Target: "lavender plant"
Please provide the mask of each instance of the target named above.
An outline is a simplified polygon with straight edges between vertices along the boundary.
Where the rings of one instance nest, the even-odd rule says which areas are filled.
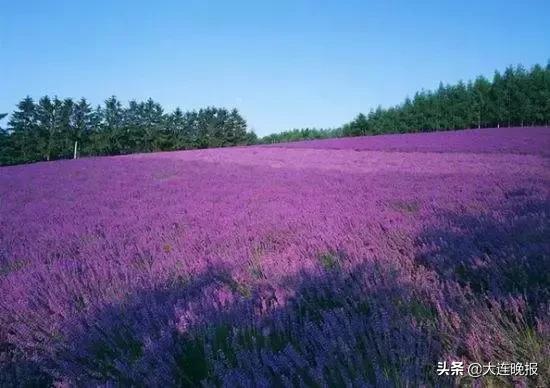
[[[329,140],[270,146],[163,153],[85,159],[0,168],[0,385],[121,386],[451,386],[461,384],[540,385],[549,380],[550,309],[549,182],[548,155],[550,132],[540,127]],[[538,377],[487,377],[474,381],[458,376],[437,376],[435,367],[441,360],[539,362]]]

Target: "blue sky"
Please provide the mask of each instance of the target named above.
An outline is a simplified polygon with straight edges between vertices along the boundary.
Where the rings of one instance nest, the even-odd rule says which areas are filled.
[[[521,63],[528,67],[536,63],[546,64],[550,57],[550,1],[197,1],[26,1],[0,0],[0,112],[11,112],[19,100],[27,95],[37,98],[45,94],[77,98],[84,96],[96,105],[114,93],[122,100],[154,98],[169,111],[178,106],[185,110],[212,105],[238,108],[254,130],[260,135],[296,127],[330,127],[337,126],[378,105],[386,106],[398,103],[418,90],[435,88],[440,81],[451,83],[481,74],[491,76],[494,70]]]

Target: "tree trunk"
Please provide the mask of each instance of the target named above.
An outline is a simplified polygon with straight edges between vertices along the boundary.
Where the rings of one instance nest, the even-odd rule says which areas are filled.
[[[478,124],[478,129],[481,128],[481,110],[479,111]]]
[[[74,148],[73,159],[77,159],[77,153],[78,141],[75,141],[74,146]]]

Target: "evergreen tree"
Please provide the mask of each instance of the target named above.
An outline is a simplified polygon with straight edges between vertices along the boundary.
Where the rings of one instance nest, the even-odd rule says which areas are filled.
[[[507,119],[508,114],[507,109],[507,99],[506,86],[502,76],[497,70],[494,75],[490,93],[490,100],[491,116],[493,124],[499,127],[505,123]]]
[[[70,127],[70,134],[69,141],[72,146],[76,143],[77,156],[79,153],[88,154],[92,153],[92,144],[91,146],[93,132],[99,123],[99,119],[92,109],[90,105],[85,98],[81,98],[73,107],[69,125]]]
[[[248,144],[255,135],[256,134],[249,136],[247,133],[247,124],[244,118],[240,114],[237,109],[233,109],[230,113],[229,117],[230,125],[229,124],[231,136],[227,139],[229,145],[239,145]],[[253,134],[253,132],[250,133]]]
[[[190,132],[190,126],[185,124],[186,122],[184,114],[180,108],[176,108],[176,109],[173,113],[168,115],[165,120],[166,125],[166,129],[169,137],[171,141],[170,149],[188,149],[192,148],[192,144]]]
[[[101,110],[103,119],[100,128],[101,128],[95,139],[101,140],[98,145],[98,150],[100,154],[107,154],[114,155],[129,152],[131,143],[128,131],[124,121],[125,113],[121,103],[114,95],[105,101],[105,107]]]
[[[475,81],[472,87],[473,98],[472,99],[473,103],[472,105],[472,109],[475,114],[476,122],[478,128],[485,127],[491,125],[489,108],[491,88],[491,83],[484,77],[480,75]]]
[[[17,109],[12,115],[8,124],[11,132],[10,136],[14,154],[12,159],[13,163],[22,163],[36,161],[41,159],[41,152],[38,146],[39,130],[37,119],[37,115],[34,102],[32,98],[28,96],[17,104]]]
[[[76,102],[70,99],[43,97],[36,103],[29,96],[20,101],[4,129],[0,129],[0,164],[12,164],[72,157],[77,143],[79,155],[112,155],[156,151],[214,147],[346,136],[368,135],[497,126],[550,125],[550,61],[545,67],[538,65],[528,70],[520,66],[506,68],[504,73],[495,72],[492,81],[480,76],[472,82],[447,85],[440,83],[436,91],[418,91],[412,99],[407,98],[400,104],[385,109],[378,107],[367,114],[359,114],[350,122],[337,129],[319,129],[311,128],[295,129],[267,136],[259,140],[254,132],[248,131],[246,122],[236,109],[209,107],[194,111],[183,112],[180,108],[169,114],[165,114],[160,104],[149,98],[146,102],[130,101],[126,108],[114,95],[94,110],[84,98]]]
[[[344,125],[342,130],[345,136],[356,136],[365,135],[370,132],[369,122],[367,118],[363,113],[358,114],[354,120],[349,123]]]
[[[7,130],[0,126],[0,165],[4,165],[11,164],[14,155],[14,151],[12,145],[11,139]],[[6,113],[0,113],[0,123],[8,114]]]
[[[150,152],[158,150],[167,145],[167,137],[163,127],[164,113],[161,106],[150,98],[142,105],[143,119],[143,143],[139,150],[140,151]]]

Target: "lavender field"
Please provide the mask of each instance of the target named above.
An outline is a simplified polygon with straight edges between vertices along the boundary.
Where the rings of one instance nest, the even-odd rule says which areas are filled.
[[[450,386],[460,384],[542,386],[550,380],[550,128],[508,128],[323,140],[274,145],[89,158],[0,168],[0,386],[38,385],[81,386],[339,386]],[[438,361],[538,362],[538,376],[468,378],[436,375]]]

